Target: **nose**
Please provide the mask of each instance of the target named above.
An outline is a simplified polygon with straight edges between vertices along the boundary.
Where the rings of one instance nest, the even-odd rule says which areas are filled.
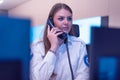
[[[68,24],[68,19],[66,17],[64,20],[64,24]]]

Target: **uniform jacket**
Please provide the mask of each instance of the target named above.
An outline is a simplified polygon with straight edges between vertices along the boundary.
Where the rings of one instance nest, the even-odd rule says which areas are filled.
[[[35,42],[31,45],[31,49],[32,57],[30,64],[30,80],[72,80],[71,77],[71,73],[68,60],[67,52],[65,44],[62,44],[58,49],[56,53],[56,55],[53,53],[49,51],[48,51],[46,55],[45,56],[43,41],[41,40],[36,42]],[[89,80],[89,68],[86,64],[87,58],[84,57],[87,55],[86,46],[84,42],[79,38],[74,37],[72,36],[68,36],[68,45],[70,57],[71,62],[74,76],[74,80]],[[53,74],[54,72],[54,76]]]

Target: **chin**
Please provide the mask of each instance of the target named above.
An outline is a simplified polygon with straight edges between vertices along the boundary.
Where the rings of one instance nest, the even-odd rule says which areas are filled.
[[[62,32],[69,33],[69,31],[68,31],[64,31]]]

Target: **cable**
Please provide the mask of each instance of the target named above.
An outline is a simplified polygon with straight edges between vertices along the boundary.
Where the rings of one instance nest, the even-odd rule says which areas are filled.
[[[72,80],[74,80],[74,77],[72,67],[70,58],[68,45],[68,39],[66,39],[64,43],[66,44],[67,53],[68,57],[69,64],[71,73],[71,76]]]

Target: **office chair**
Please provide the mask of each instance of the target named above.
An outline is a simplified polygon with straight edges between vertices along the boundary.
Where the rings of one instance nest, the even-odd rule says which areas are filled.
[[[80,35],[79,29],[79,25],[78,24],[74,24],[73,23],[72,28],[69,34],[75,36],[75,37],[79,37]]]

